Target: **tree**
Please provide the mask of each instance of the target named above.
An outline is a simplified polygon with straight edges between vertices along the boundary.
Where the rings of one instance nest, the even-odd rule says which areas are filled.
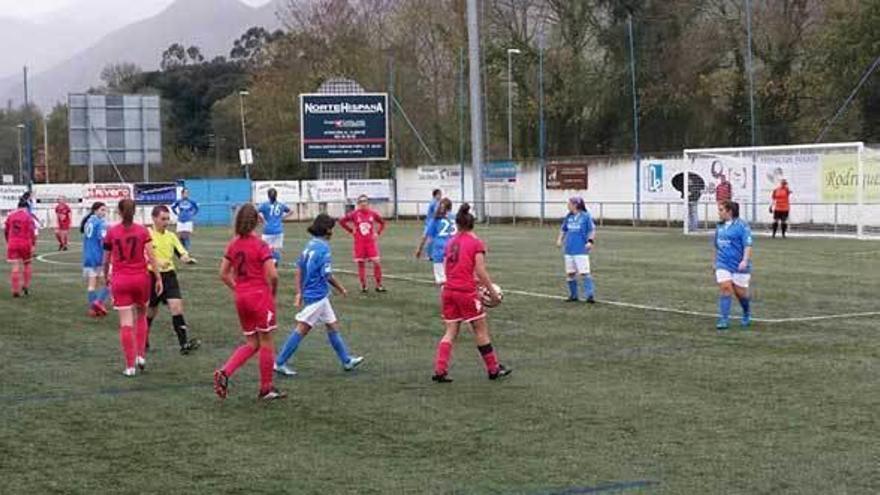
[[[142,73],[142,69],[138,66],[132,63],[125,62],[121,63],[107,65],[101,72],[101,80],[109,90],[116,92],[124,93],[131,92],[131,87],[136,83],[135,79]]]
[[[187,53],[184,47],[179,43],[174,43],[163,52],[160,67],[163,71],[172,69],[186,64]]]

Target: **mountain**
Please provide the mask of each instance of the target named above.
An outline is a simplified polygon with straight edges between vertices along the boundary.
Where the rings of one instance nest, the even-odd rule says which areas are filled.
[[[207,60],[219,55],[227,56],[235,40],[251,26],[262,26],[272,30],[281,26],[274,14],[275,9],[286,0],[277,0],[258,9],[235,0],[177,0],[154,16],[126,26],[107,35],[95,44],[47,70],[34,75],[28,83],[33,101],[43,108],[49,108],[57,102],[64,102],[69,92],[82,92],[100,84],[100,73],[105,66],[112,63],[133,62],[145,70],[158,70],[163,51],[172,43],[179,42],[186,46],[197,45]],[[0,81],[0,102],[11,98],[14,104],[21,102],[23,92],[20,74]]]

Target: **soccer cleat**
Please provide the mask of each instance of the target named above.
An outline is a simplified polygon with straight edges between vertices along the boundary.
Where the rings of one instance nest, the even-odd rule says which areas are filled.
[[[97,318],[98,316],[96,312],[93,308],[89,308],[87,312],[87,315],[92,318]]]
[[[569,297],[565,299],[565,302],[577,302],[580,300],[576,297]]]
[[[361,293],[367,293],[369,292],[367,288],[366,287],[362,287],[361,289]]]
[[[741,327],[743,328],[747,328],[751,326],[751,315],[749,314],[744,314],[741,321]]]
[[[716,329],[720,331],[727,330],[729,327],[729,322],[728,320],[723,318],[719,318],[716,323]]]
[[[488,378],[491,380],[497,380],[511,374],[513,370],[507,368],[503,365],[499,364],[496,373],[489,373]]]
[[[21,296],[22,295],[18,292],[13,292],[12,295],[13,298],[20,298]]]
[[[30,294],[29,289],[28,287],[24,287],[23,286],[22,291],[23,296],[29,296]]]
[[[189,339],[180,349],[180,353],[183,355],[187,355],[199,348],[201,343],[199,339]]]
[[[258,399],[262,401],[269,401],[287,398],[287,394],[278,390],[277,388],[273,387],[263,392],[258,395]]]
[[[378,293],[386,293],[387,291],[388,290],[383,287],[384,286],[380,286],[375,289],[375,291]]]
[[[145,357],[141,356],[137,356],[139,357],[136,357],[136,364],[138,369],[142,372],[145,370],[146,365],[146,361]]]
[[[345,371],[352,371],[357,367],[364,361],[364,357],[360,356],[356,356],[350,358],[347,363],[344,364],[343,367]]]
[[[274,364],[273,367],[274,372],[281,375],[290,377],[292,376],[296,376],[297,372],[286,365],[282,365]]]
[[[134,377],[136,374],[136,369],[133,367],[129,368],[125,368],[122,373],[124,376],[129,377]]]
[[[95,317],[103,317],[107,315],[108,311],[101,301],[95,301],[91,307],[91,311],[95,312]]]
[[[435,374],[431,377],[432,381],[436,382],[437,383],[452,383],[454,379],[448,378],[448,374],[444,373],[442,374]]]
[[[228,394],[228,377],[223,370],[216,370],[214,373],[214,390],[217,396],[221,399],[225,399]]]
[[[587,298],[586,301],[588,304],[595,304],[596,302],[593,296],[591,296]]]

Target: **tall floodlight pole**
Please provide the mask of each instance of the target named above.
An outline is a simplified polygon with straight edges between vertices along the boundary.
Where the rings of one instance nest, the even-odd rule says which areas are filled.
[[[464,48],[459,48],[459,76],[458,93],[459,135],[460,188],[460,202],[465,202],[465,165],[466,159],[465,155],[466,151],[465,140],[465,127],[466,99],[467,87],[465,81],[465,61]]]
[[[745,0],[747,35],[747,69],[749,81],[750,130],[752,147],[757,146],[757,138],[755,108],[754,89],[754,75],[752,39],[752,13],[751,0]],[[756,206],[757,200],[757,175],[756,158],[753,150],[752,155],[752,223],[757,220],[757,210]]]
[[[249,91],[243,90],[239,91],[240,103],[240,113],[242,137],[242,148],[244,151],[244,158],[245,176],[246,179],[250,180],[250,168],[247,151],[248,147],[247,140],[246,126],[244,104],[244,97],[249,95]]]
[[[476,219],[481,222],[485,219],[485,212],[483,178],[483,139],[482,134],[483,120],[481,100],[480,45],[480,37],[479,20],[477,0],[467,0],[468,45],[469,51],[470,114],[471,120],[471,145],[473,184],[473,196]]]
[[[32,139],[32,127],[28,88],[28,70],[26,66],[23,68],[24,84],[25,121],[25,161],[27,172],[27,185],[28,191],[32,191],[33,177],[33,157],[32,152],[33,148]]]
[[[512,90],[513,86],[512,71],[512,55],[517,55],[522,52],[518,49],[511,49],[513,48],[507,50],[508,72],[508,116],[508,159],[512,161],[513,157],[513,141],[512,102]]]
[[[23,162],[22,132],[26,126],[23,124],[17,124],[16,128],[18,132],[18,183],[24,183]]]
[[[45,178],[45,182],[46,184],[50,183],[49,164],[48,132],[48,125],[47,116],[43,118],[43,132],[44,134],[43,138],[44,156]]]
[[[635,175],[636,201],[635,216],[636,220],[640,220],[641,192],[641,168],[640,164],[639,131],[638,98],[636,82],[636,67],[635,58],[634,35],[632,13],[630,12],[627,18],[627,23],[629,47],[633,112],[634,151],[633,155],[635,167]]]
[[[539,152],[540,174],[540,221],[542,225],[545,217],[546,174],[545,127],[544,104],[544,33],[542,24],[539,40],[539,70],[538,78],[539,94]]]

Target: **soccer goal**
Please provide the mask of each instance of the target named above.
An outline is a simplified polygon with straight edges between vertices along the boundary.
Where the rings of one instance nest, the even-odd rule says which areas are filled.
[[[862,142],[803,145],[697,149],[684,150],[684,170],[680,177],[684,215],[683,222],[685,234],[712,230],[717,220],[717,202],[729,198],[740,204],[740,216],[751,223],[754,231],[770,228],[774,221],[772,193],[785,181],[790,191],[788,218],[789,230],[796,235],[814,234],[832,236],[880,237],[880,152],[866,148]]]

